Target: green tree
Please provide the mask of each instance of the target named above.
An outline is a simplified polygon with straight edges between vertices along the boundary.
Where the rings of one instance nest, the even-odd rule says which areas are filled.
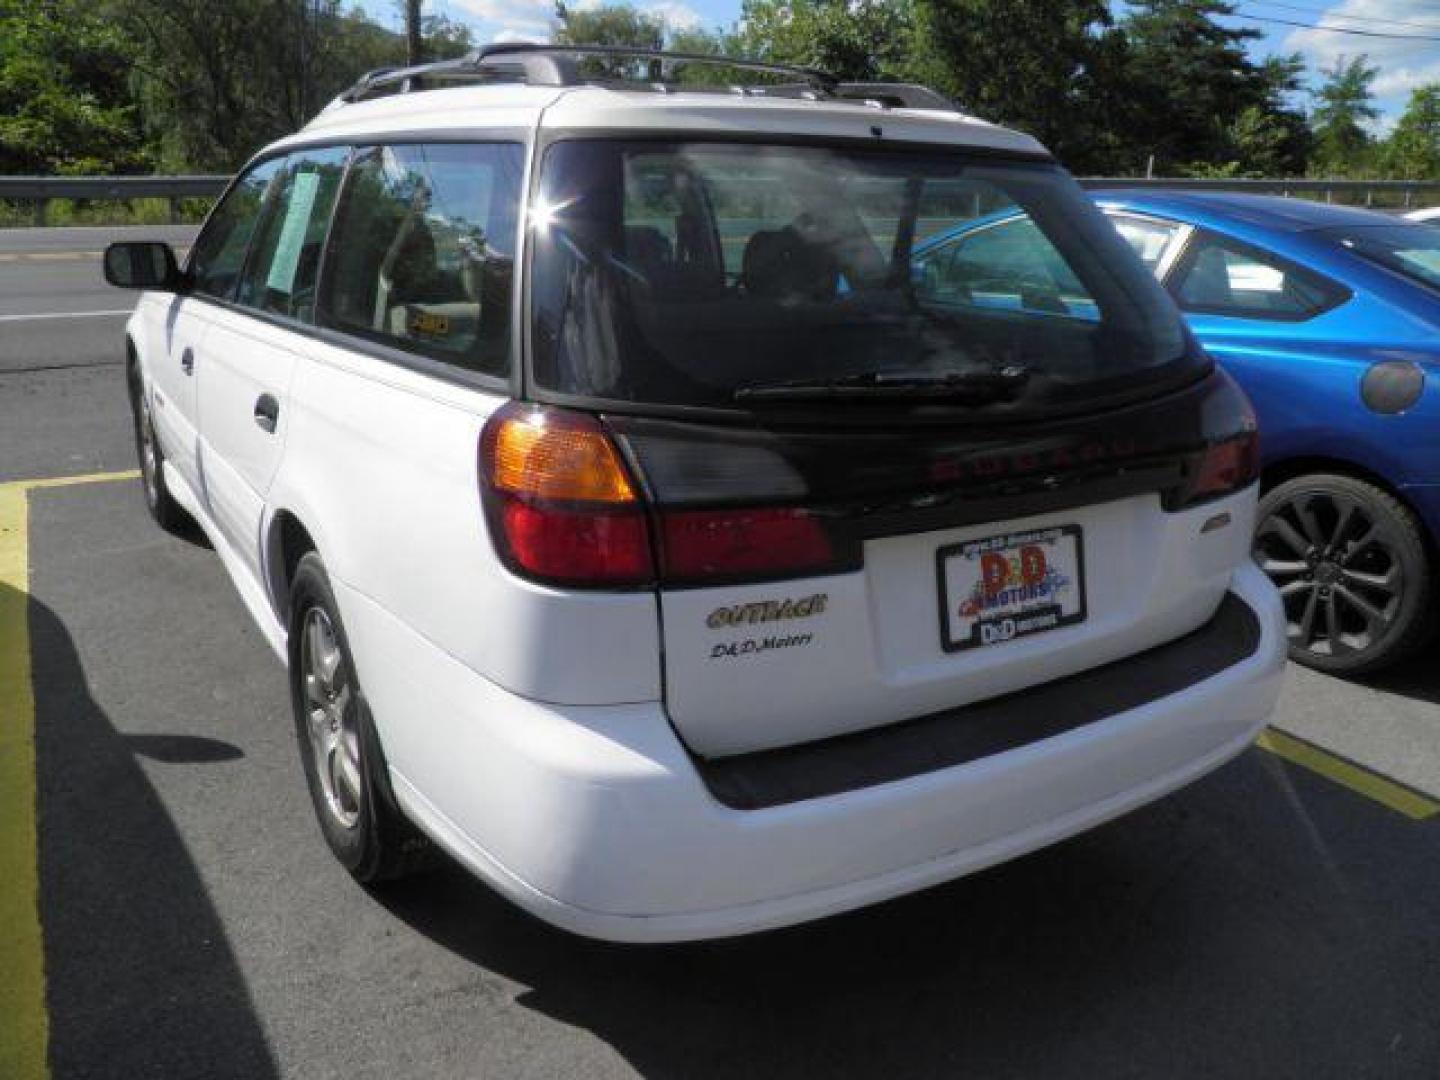
[[[1107,168],[1118,144],[1113,136],[1115,75],[1124,55],[1124,42],[1112,33],[1109,5],[1104,0],[915,0],[915,18],[907,49],[914,58],[904,73],[951,96],[965,111],[1031,132],[1074,169],[1088,171]]]
[[[443,15],[436,14],[422,17],[422,53],[428,60],[443,60],[461,57],[476,48],[473,31],[466,25],[455,21]]]
[[[662,16],[641,12],[628,5],[607,5],[584,10],[567,6],[562,0],[556,4],[555,15],[558,26],[552,38],[556,44],[625,46],[657,50],[664,47],[666,35],[666,24]]]
[[[608,5],[581,11],[567,7],[562,0],[556,6],[557,29],[553,39],[559,44],[628,46],[651,50],[664,50],[704,55],[740,55],[745,48],[732,34],[695,27],[671,28],[661,15],[641,12],[628,5]],[[582,70],[598,75],[647,79],[667,78],[682,84],[697,85],[729,84],[746,79],[732,69],[719,65],[671,65],[663,72],[649,61],[588,59]]]
[[[1229,28],[1217,20],[1234,13],[1234,5],[1223,0],[1137,0],[1121,25],[1129,47],[1124,80],[1127,102],[1115,119],[1130,135],[1138,166],[1153,157],[1157,174],[1223,169],[1235,174],[1299,169],[1305,150],[1304,117],[1285,100],[1298,91],[1302,62],[1298,56],[1279,57],[1258,65],[1249,58],[1246,47],[1260,36],[1256,30]]]
[[[1408,105],[1383,148],[1383,162],[1387,176],[1398,179],[1421,180],[1440,179],[1440,84],[1430,84],[1413,89]]]
[[[914,10],[910,0],[745,0],[733,43],[749,58],[818,68],[843,79],[861,81],[904,78],[910,66],[909,57],[913,43]]]
[[[0,0],[0,173],[78,174],[144,171],[150,164],[136,107],[127,82],[134,44],[93,5],[73,0]]]
[[[341,0],[112,0],[119,23],[137,44],[134,83],[148,132],[152,133],[163,168],[232,171],[262,144],[302,127],[328,102],[369,69],[403,65],[407,50],[405,37],[377,25],[359,9],[342,10]],[[423,20],[425,56],[436,58],[457,55],[472,47],[468,29],[433,15]]]
[[[1379,113],[1373,102],[1372,84],[1379,70],[1367,64],[1365,55],[1349,59],[1340,56],[1331,67],[1322,71],[1324,81],[1315,95],[1316,103],[1310,118],[1316,144],[1311,164],[1312,171],[1323,176],[1354,176],[1368,166],[1374,140],[1364,126],[1378,117]]]

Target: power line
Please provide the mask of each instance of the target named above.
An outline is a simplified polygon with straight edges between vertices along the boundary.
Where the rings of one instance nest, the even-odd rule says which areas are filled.
[[[1371,16],[1357,16],[1308,7],[1303,7],[1278,0],[1252,0],[1260,6],[1279,8],[1311,15],[1321,15],[1329,19],[1342,19],[1348,22],[1364,25],[1389,25],[1436,31],[1440,31],[1440,23],[1421,23]],[[1331,27],[1317,24],[1317,29],[1347,29],[1343,27]]]
[[[1363,37],[1415,42],[1440,42],[1440,36],[1390,33],[1353,28],[1328,26],[1276,17],[1259,16],[1236,12],[1224,17],[1242,19],[1254,22],[1282,25],[1321,32]]]

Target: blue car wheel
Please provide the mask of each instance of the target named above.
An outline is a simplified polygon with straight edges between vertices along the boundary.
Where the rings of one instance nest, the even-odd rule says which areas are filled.
[[[1254,545],[1255,560],[1280,589],[1286,612],[1291,657],[1299,663],[1334,674],[1357,675],[1374,672],[1411,654],[1427,639],[1432,626],[1431,573],[1423,532],[1415,516],[1391,495],[1370,483],[1340,475],[1309,475],[1286,481],[1265,494],[1261,502]]]

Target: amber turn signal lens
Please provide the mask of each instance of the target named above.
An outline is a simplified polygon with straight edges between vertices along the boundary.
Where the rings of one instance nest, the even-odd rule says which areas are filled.
[[[497,490],[530,499],[607,504],[626,504],[636,502],[636,495],[611,441],[595,422],[554,412],[522,412],[501,418],[487,430],[490,482]]]

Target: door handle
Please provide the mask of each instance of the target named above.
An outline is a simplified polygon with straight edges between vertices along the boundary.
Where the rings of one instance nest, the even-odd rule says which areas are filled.
[[[187,348],[183,350],[180,360],[180,363],[183,373],[188,376],[193,375],[194,363],[193,349]]]
[[[254,418],[256,425],[268,433],[274,433],[278,422],[279,404],[275,397],[267,393],[261,395],[256,401],[254,409]]]

